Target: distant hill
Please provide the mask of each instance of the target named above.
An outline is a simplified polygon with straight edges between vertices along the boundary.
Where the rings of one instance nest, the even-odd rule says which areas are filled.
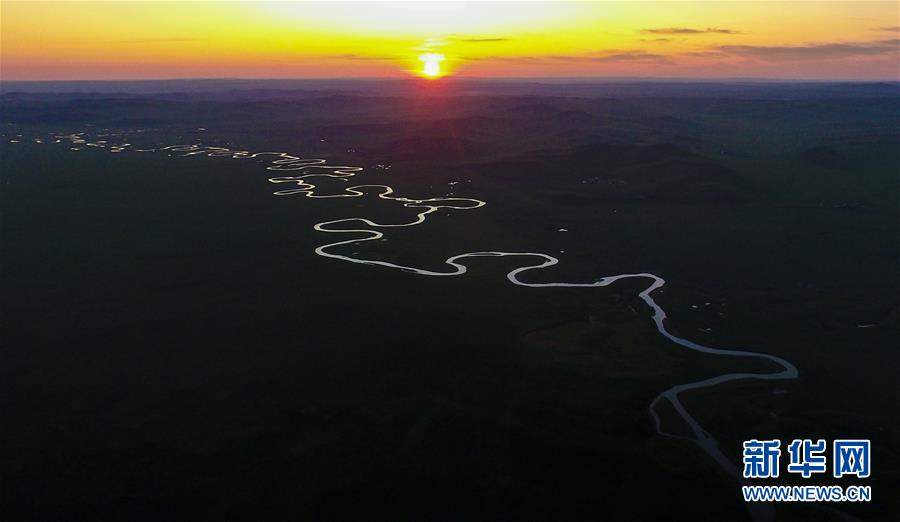
[[[832,169],[841,169],[849,167],[849,160],[842,154],[833,148],[826,146],[818,146],[805,149],[801,153],[802,160],[809,165],[819,168]]]
[[[562,203],[586,204],[592,201],[617,201],[625,203],[668,203],[731,204],[750,201],[759,194],[753,183],[733,169],[679,145],[668,143],[640,145],[593,143],[568,149],[532,151],[482,167],[486,175],[506,181],[519,180],[543,185]]]
[[[465,96],[516,95],[570,97],[661,98],[815,99],[900,97],[900,82],[813,82],[809,81],[728,79],[718,80],[608,78],[476,79],[446,78],[439,84],[426,84],[414,79],[290,79],[280,80],[212,79],[125,81],[0,81],[0,93],[97,93],[164,94],[179,93],[184,96],[197,96],[209,99],[210,92],[230,99],[263,98],[281,99],[300,96],[311,97],[339,93],[372,96]]]

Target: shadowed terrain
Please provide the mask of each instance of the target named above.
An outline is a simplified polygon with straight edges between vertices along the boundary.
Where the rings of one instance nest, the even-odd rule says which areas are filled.
[[[668,281],[654,298],[666,309],[670,331],[698,343],[777,355],[799,368],[798,380],[736,381],[681,397],[732,462],[739,463],[741,441],[752,438],[870,438],[873,442],[872,504],[779,505],[776,520],[888,520],[900,507],[892,496],[900,469],[896,337],[900,330],[898,304],[900,88],[895,84],[595,82],[176,81],[122,83],[3,83],[0,96],[2,356],[0,401],[8,421],[0,436],[0,503],[6,520],[312,519],[321,520],[598,519],[749,520],[737,483],[691,441],[659,435],[647,407],[670,387],[731,372],[772,372],[770,363],[690,352],[658,335],[637,281],[623,280],[604,288],[522,288],[505,277],[522,263],[506,258],[471,259],[462,277],[429,277],[318,257],[313,249],[335,239],[313,229],[313,224],[365,214],[383,223],[409,223],[418,211],[374,197],[323,199],[275,195],[267,158],[227,159],[167,150],[117,152],[53,138],[73,132],[136,149],[188,144],[254,151],[278,151],[364,169],[350,181],[318,177],[322,193],[339,193],[352,184],[384,184],[408,198],[457,197],[485,201],[482,209],[435,211],[426,225],[385,231],[384,239],[340,247],[341,254],[437,270],[449,256],[478,251],[545,252],[561,262],[523,280],[591,282],[607,274],[650,272]],[[673,409],[659,408],[664,432],[687,437],[688,428]]]

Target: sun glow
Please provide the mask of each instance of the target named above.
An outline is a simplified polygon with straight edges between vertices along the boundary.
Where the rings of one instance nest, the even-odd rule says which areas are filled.
[[[419,56],[419,60],[423,62],[423,67],[421,71],[422,75],[428,78],[437,78],[443,75],[440,64],[445,58],[443,54],[435,53],[427,53]]]
[[[178,0],[148,2],[68,0],[61,2],[0,0],[3,18],[0,57],[3,80],[214,78],[368,78],[527,77],[581,78],[615,76],[711,78],[897,79],[897,2],[777,2],[777,10],[756,2],[709,1],[683,2],[523,2],[392,1],[354,2],[234,2]]]

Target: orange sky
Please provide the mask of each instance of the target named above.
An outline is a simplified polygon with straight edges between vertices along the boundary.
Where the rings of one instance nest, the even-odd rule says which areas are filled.
[[[142,2],[56,2],[0,0],[0,78],[7,80],[193,78],[395,77],[421,73],[423,54],[440,54],[441,73],[472,77],[625,76],[682,77],[735,77],[868,80],[900,79],[900,22],[897,2],[467,2],[198,2],[168,1]]]

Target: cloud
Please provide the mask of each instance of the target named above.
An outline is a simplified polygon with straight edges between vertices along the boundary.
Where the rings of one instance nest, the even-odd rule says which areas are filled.
[[[527,64],[539,64],[546,63],[555,57],[520,56],[514,56],[492,55],[490,56],[479,56],[475,57],[471,56],[463,56],[458,58],[458,60],[468,62],[477,62],[488,61]]]
[[[197,41],[197,38],[185,37],[169,37],[167,38],[158,38],[138,39],[134,39],[120,40],[119,43],[159,43],[182,42]]]
[[[331,59],[348,60],[371,61],[387,61],[395,59],[389,56],[381,56],[365,55],[350,53],[343,53],[339,54],[322,55],[322,58]]]
[[[510,40],[510,38],[500,37],[465,37],[451,36],[450,41],[461,43],[492,43],[508,41]]]
[[[674,62],[667,56],[659,54],[651,53],[641,50],[627,50],[609,49],[603,54],[558,55],[553,55],[547,56],[547,59],[555,61],[572,62],[618,63],[646,63],[669,64]]]
[[[639,32],[646,34],[684,35],[703,34],[727,34],[732,35],[741,33],[740,31],[729,29],[712,27],[708,27],[704,29],[699,29],[679,27],[669,27],[667,28],[653,28],[643,29]]]
[[[896,32],[900,33],[900,26],[891,26],[887,27],[882,27],[876,28],[876,30],[888,32]]]
[[[727,53],[720,51],[692,51],[688,52],[680,53],[680,56],[703,57],[704,58],[721,58],[729,56]]]
[[[715,47],[714,49],[734,56],[762,59],[770,61],[796,61],[840,59],[861,56],[874,56],[897,53],[900,48],[900,38],[870,42],[842,43],[828,43],[810,44],[798,46],[765,46],[743,45],[724,45]]]
[[[640,50],[622,50],[610,49],[603,54],[542,55],[538,56],[492,56],[472,58],[463,58],[464,61],[495,61],[524,64],[549,64],[562,62],[567,63],[640,63],[673,64],[672,60],[665,55],[650,53]]]
[[[593,58],[593,61],[608,63],[620,63],[625,62],[648,63],[668,64],[672,63],[670,58],[663,55],[638,51],[631,52],[622,52],[604,55],[599,57]]]

